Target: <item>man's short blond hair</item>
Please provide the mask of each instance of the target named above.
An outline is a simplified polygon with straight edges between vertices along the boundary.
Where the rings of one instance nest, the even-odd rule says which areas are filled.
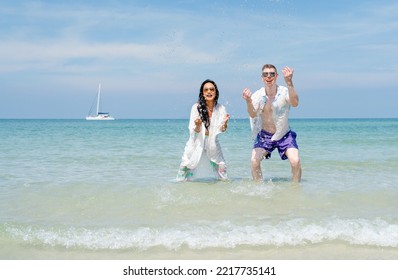
[[[271,68],[275,69],[276,74],[277,73],[277,69],[274,65],[270,64],[266,64],[262,67],[262,71],[264,71],[265,68]]]

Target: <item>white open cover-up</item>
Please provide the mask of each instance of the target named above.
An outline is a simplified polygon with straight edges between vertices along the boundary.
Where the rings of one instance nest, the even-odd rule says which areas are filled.
[[[277,93],[275,99],[272,104],[273,110],[273,117],[276,128],[276,132],[271,139],[273,141],[277,141],[281,139],[290,129],[288,119],[290,109],[290,105],[288,88],[277,85]],[[262,122],[261,115],[263,107],[268,100],[264,86],[262,88],[253,93],[251,97],[253,105],[256,110],[258,109],[256,118],[250,118],[250,122],[252,130],[252,138],[256,139],[257,135],[262,128]]]
[[[195,103],[192,107],[191,112],[189,126],[190,137],[186,144],[182,158],[181,167],[186,167],[190,169],[195,169],[198,165],[204,151],[209,160],[219,165],[225,165],[225,161],[223,155],[218,139],[218,134],[222,132],[221,127],[224,123],[227,113],[225,108],[222,104],[217,104],[214,109],[211,117],[209,131],[207,138],[205,134],[206,130],[204,124],[202,123],[201,131],[198,133],[194,131],[195,127],[195,120],[200,118],[197,107],[199,103]]]

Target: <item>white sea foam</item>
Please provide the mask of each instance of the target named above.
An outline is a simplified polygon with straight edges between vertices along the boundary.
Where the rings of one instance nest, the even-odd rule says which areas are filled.
[[[4,232],[10,239],[22,241],[39,246],[59,246],[67,248],[104,249],[135,249],[144,250],[158,246],[162,246],[170,250],[177,250],[183,246],[187,246],[192,249],[217,248],[234,248],[238,246],[302,246],[332,242],[342,242],[354,245],[362,245],[398,248],[398,225],[389,223],[380,219],[371,220],[357,219],[334,219],[322,221],[318,223],[309,222],[302,219],[295,219],[274,224],[237,225],[227,221],[221,222],[206,222],[192,223],[158,228],[142,227],[135,229],[111,228],[92,229],[82,228],[42,228],[35,226],[26,226],[7,225]]]

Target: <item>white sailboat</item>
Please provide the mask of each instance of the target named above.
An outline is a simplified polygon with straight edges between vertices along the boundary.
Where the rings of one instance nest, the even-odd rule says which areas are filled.
[[[99,84],[98,92],[97,95],[96,110],[96,114],[93,114],[95,102],[93,104],[90,109],[88,116],[87,115],[86,120],[114,120],[114,118],[110,116],[108,112],[101,112],[100,109],[100,104],[101,88],[101,84]]]

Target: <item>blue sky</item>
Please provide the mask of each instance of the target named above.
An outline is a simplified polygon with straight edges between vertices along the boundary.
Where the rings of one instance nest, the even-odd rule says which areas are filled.
[[[216,81],[221,93],[220,102],[224,104],[233,118],[247,117],[245,104],[241,96],[242,89],[249,86],[253,91],[263,86],[260,76],[262,64],[273,63],[281,70],[286,64],[294,68],[294,83],[300,97],[300,106],[291,110],[291,118],[398,117],[398,1],[343,1],[227,0],[199,1],[190,0],[172,1],[31,1],[3,0],[0,9],[0,118],[84,118],[89,110],[100,82],[102,86],[103,108],[117,118],[188,118],[191,105],[196,101],[201,82],[208,78]],[[285,84],[281,75],[278,83]]]

